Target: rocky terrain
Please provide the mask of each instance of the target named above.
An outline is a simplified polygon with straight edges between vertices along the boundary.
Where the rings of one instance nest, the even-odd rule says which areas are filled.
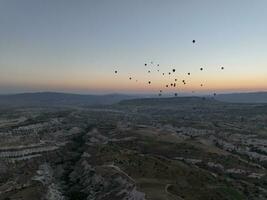
[[[80,200],[84,199],[91,200],[175,200],[216,200],[267,199],[267,104],[248,104],[226,103],[220,102],[213,99],[191,97],[177,98],[127,100],[111,105],[100,106],[14,107],[0,107],[0,200],[17,199],[36,199],[59,200],[67,199]]]

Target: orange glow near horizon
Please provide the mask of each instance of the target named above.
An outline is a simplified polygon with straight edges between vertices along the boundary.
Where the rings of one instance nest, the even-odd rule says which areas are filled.
[[[178,78],[177,82],[174,81],[174,76],[161,78],[151,76],[139,80],[134,77],[130,81],[128,76],[112,75],[110,76],[105,76],[99,80],[98,78],[92,79],[81,78],[79,79],[64,79],[45,81],[30,80],[24,81],[10,82],[9,85],[19,85],[25,88],[31,88],[32,90],[59,91],[64,91],[88,93],[140,93],[157,93],[160,89],[167,93],[170,92],[181,92],[190,93],[193,91],[197,93],[218,92],[252,91],[267,91],[267,82],[264,75],[259,76],[255,79],[250,77],[238,77],[240,78],[232,77],[215,77],[211,78],[192,75],[192,77],[185,76]],[[170,83],[176,83],[177,87],[170,87]],[[185,86],[182,82],[184,78],[187,81]],[[152,84],[147,84],[149,80]],[[165,88],[168,83],[169,87]],[[199,86],[203,83],[203,87]]]

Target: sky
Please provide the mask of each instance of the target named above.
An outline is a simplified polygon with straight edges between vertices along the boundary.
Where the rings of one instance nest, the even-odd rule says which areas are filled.
[[[224,92],[267,91],[267,0],[261,0],[200,0],[77,0],[0,0],[0,94],[24,92],[49,91],[83,93],[137,93],[158,92],[161,88],[168,91],[191,92]],[[174,78],[178,79],[178,87],[165,89],[165,85],[173,82]],[[165,75],[174,68],[176,72],[170,76]],[[188,84],[181,84],[184,78]],[[154,66],[149,64],[152,60]],[[193,45],[192,40],[197,40]],[[143,65],[148,62],[148,67]],[[221,70],[222,65],[225,69]],[[204,70],[200,71],[201,66]],[[149,86],[148,81],[152,82]]]

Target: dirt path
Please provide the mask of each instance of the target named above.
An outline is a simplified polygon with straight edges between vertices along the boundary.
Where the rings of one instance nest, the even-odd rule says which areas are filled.
[[[108,167],[114,169],[120,173],[125,176],[131,181],[135,184],[137,182],[125,172],[119,168],[119,167],[112,164],[109,165],[103,165],[104,167]]]
[[[170,199],[177,200],[184,200],[184,199],[180,197],[169,192],[168,189],[171,185],[172,187],[172,184],[166,184],[165,189],[164,190],[166,194],[170,196]]]

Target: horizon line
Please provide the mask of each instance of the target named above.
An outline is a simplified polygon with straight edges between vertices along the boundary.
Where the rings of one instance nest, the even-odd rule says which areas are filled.
[[[85,95],[83,96],[90,95],[99,96],[118,95],[137,96],[147,96],[145,95],[157,96],[158,94],[159,93],[152,92],[142,93],[144,92],[128,93],[118,92],[104,93],[98,94],[100,93],[85,93],[79,92],[81,93],[76,92],[72,92],[54,91],[33,91],[31,92],[24,92],[6,93],[0,93],[0,96],[18,95],[25,94],[42,94],[46,93],[57,94],[64,94],[81,95]],[[241,94],[260,93],[267,93],[267,90],[264,91],[260,90],[258,91],[246,91],[228,92],[216,92],[217,95],[234,94]],[[192,96],[201,96],[205,95],[205,96],[213,94],[214,93],[208,92],[176,92],[181,95]],[[165,95],[170,95],[174,93],[175,92],[166,92]]]

